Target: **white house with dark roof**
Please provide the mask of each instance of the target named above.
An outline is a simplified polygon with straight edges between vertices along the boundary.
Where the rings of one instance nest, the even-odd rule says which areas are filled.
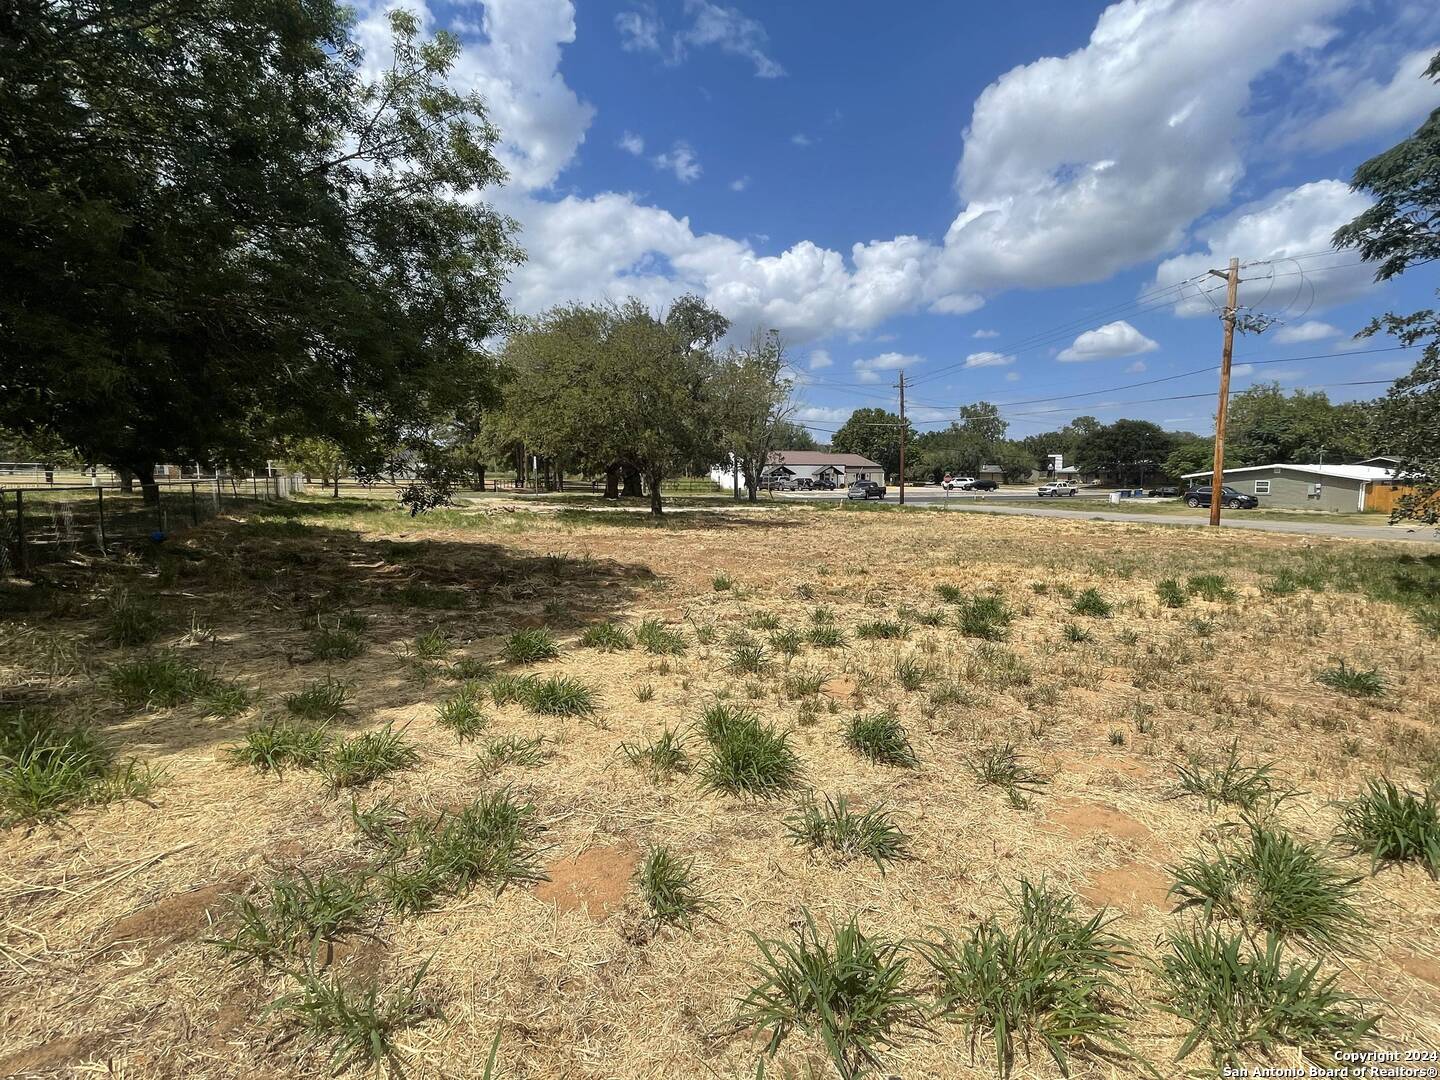
[[[886,483],[882,465],[860,455],[806,450],[778,450],[771,453],[763,473],[765,478],[785,477],[820,485],[825,481],[833,482],[836,488],[859,482]],[[711,469],[710,478],[723,488],[734,489],[734,471],[727,465],[717,465]]]

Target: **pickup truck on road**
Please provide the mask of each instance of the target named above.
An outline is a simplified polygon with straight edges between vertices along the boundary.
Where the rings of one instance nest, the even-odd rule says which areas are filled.
[[[1073,483],[1062,481],[1055,481],[1040,486],[1036,494],[1040,497],[1047,497],[1074,496],[1078,489]]]

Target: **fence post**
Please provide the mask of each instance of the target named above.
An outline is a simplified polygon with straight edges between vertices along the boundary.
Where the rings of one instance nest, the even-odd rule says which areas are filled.
[[[22,576],[28,572],[28,566],[24,523],[23,500],[23,491],[17,487],[15,492],[16,498],[16,564]]]
[[[103,487],[96,487],[98,503],[98,518],[97,531],[99,544],[102,556],[106,555],[106,541],[104,527],[104,512]]]
[[[192,525],[198,525],[199,521],[198,506],[197,483],[192,481],[191,488],[191,497]]]

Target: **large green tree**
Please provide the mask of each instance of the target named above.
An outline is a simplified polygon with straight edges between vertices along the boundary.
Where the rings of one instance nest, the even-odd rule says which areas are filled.
[[[791,397],[793,381],[784,374],[787,366],[782,343],[775,332],[765,334],[757,333],[746,348],[731,350],[720,359],[713,396],[715,421],[720,444],[739,466],[750,501],[757,501],[762,472],[773,450],[792,448],[781,440],[789,436],[788,420],[796,408]]]
[[[490,401],[493,369],[483,343],[505,325],[502,280],[517,256],[509,222],[482,202],[483,190],[503,178],[481,100],[451,90],[446,79],[460,46],[445,33],[425,40],[414,15],[392,11],[393,55],[378,77],[368,78],[347,10],[332,0],[12,0],[0,17],[0,424],[26,434],[43,427],[88,458],[139,474],[153,498],[150,469],[159,461],[254,464],[299,438],[327,438],[361,471],[400,461],[424,470],[433,432],[450,414],[475,412]]]
[[[1352,179],[1352,188],[1375,197],[1375,204],[1334,234],[1337,247],[1357,247],[1365,259],[1379,261],[1375,279],[1385,281],[1412,267],[1440,259],[1440,109],[1435,110],[1412,136],[1359,166]],[[1401,458],[1401,469],[1416,479],[1416,494],[1401,501],[1395,516],[1440,523],[1440,314],[1430,309],[1407,315],[1389,313],[1373,321],[1361,334],[1388,332],[1407,345],[1424,345],[1422,356],[1410,373],[1395,382],[1382,403],[1374,428],[1374,442]],[[1440,82],[1440,56],[1437,52],[1424,76]]]
[[[887,476],[898,473],[899,469],[901,421],[898,415],[883,409],[867,407],[855,410],[842,426],[832,435],[831,447],[834,452],[858,454],[876,462],[882,466]],[[913,444],[916,437],[913,427],[907,418],[905,424],[907,444]]]
[[[1083,471],[1108,473],[1119,483],[1133,482],[1141,485],[1161,471],[1161,467],[1175,448],[1176,437],[1152,422],[1129,419],[1122,419],[1096,429],[1080,441],[1076,453],[1077,463]]]
[[[1232,466],[1295,462],[1307,463],[1327,459],[1334,462],[1366,456],[1372,452],[1368,407],[1353,403],[1336,406],[1323,391],[1283,390],[1277,382],[1257,384],[1231,398],[1227,414],[1226,461]]]

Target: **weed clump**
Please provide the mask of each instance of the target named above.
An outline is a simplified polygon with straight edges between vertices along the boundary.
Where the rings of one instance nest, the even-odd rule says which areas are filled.
[[[526,664],[554,659],[559,656],[559,644],[548,629],[542,628],[520,630],[510,635],[503,649],[503,654],[508,661],[518,664]]]
[[[483,712],[482,703],[485,691],[478,684],[467,682],[459,687],[437,707],[437,723],[453,732],[460,741],[474,738],[489,725],[491,719]]]
[[[1336,666],[1321,671],[1317,676],[1317,681],[1326,686],[1352,697],[1373,697],[1382,695],[1385,688],[1384,683],[1376,667],[1366,670],[1348,666],[1345,660],[1341,659]]]
[[[163,773],[133,759],[117,764],[111,752],[86,727],[61,725],[48,713],[25,710],[0,711],[0,828],[26,823],[55,820],[74,807],[96,805],[127,797],[146,798],[160,781]]]
[[[1354,853],[1370,855],[1372,874],[1381,864],[1414,862],[1420,864],[1432,878],[1440,878],[1440,789],[1435,788],[1422,792],[1401,789],[1388,779],[1370,779],[1359,797],[1341,804],[1341,820],[1335,839]]]
[[[1249,763],[1242,760],[1238,751],[1238,740],[1234,740],[1222,757],[1192,755],[1186,764],[1175,764],[1180,794],[1196,796],[1204,800],[1210,810],[1221,804],[1234,805],[1253,812],[1264,801],[1278,802],[1299,794],[1293,789],[1278,789],[1272,774],[1274,762]]]
[[[683,654],[686,650],[686,644],[683,634],[678,631],[669,629],[660,620],[648,619],[641,622],[635,633],[635,641],[644,648],[647,653],[666,656]]]
[[[854,750],[875,763],[913,769],[917,762],[906,731],[895,712],[889,710],[863,715],[855,715],[850,720],[845,733],[845,742]]]
[[[910,858],[909,839],[882,806],[875,806],[861,813],[853,812],[844,796],[834,801],[827,794],[821,806],[810,792],[802,801],[794,814],[783,821],[794,844],[831,853],[840,863],[861,857],[872,859],[883,875],[888,861]]]
[[[584,647],[593,648],[603,652],[625,651],[633,647],[634,641],[631,635],[622,625],[609,621],[605,621],[587,628],[581,635],[580,644]]]
[[[666,780],[678,773],[689,771],[690,765],[683,732],[665,726],[657,738],[648,744],[621,743],[620,748],[628,763],[647,772],[656,781]]]
[[[333,720],[347,705],[353,688],[350,684],[327,675],[324,680],[309,683],[301,690],[286,696],[284,700],[288,712],[312,724],[324,724]]]
[[[159,636],[164,622],[153,598],[134,593],[124,588],[119,588],[110,593],[106,600],[102,626],[104,637],[109,643],[118,647],[135,647],[149,644]]]
[[[320,767],[330,749],[331,740],[324,730],[281,718],[249,731],[240,745],[227,748],[226,753],[233,763],[252,767],[261,772],[273,771],[279,773],[288,767],[315,769]]]
[[[390,724],[335,743],[318,766],[334,788],[346,788],[360,786],[391,773],[413,767],[419,760],[419,754]]]
[[[1100,593],[1095,587],[1089,587],[1077,594],[1071,604],[1070,610],[1073,614],[1097,618],[1108,618],[1113,612],[1113,606]]]
[[[700,895],[693,868],[693,860],[682,860],[665,847],[656,845],[650,847],[636,875],[637,884],[650,915],[658,923],[674,923],[689,929],[697,915],[702,913],[707,905]]]
[[[706,710],[701,719],[701,729],[711,748],[710,754],[700,766],[701,785],[708,790],[758,798],[775,798],[793,787],[800,773],[799,759],[789,744],[787,734],[762,720],[752,710],[717,703]]]

